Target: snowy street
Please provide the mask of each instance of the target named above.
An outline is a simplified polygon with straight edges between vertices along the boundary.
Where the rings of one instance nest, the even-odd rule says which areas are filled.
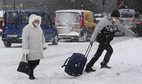
[[[96,72],[88,73],[84,72],[82,76],[76,77],[72,77],[68,75],[64,72],[64,68],[61,68],[61,67],[66,59],[66,58],[70,57],[73,53],[79,52],[77,53],[82,53],[84,54],[89,44],[89,42],[61,42],[60,41],[58,45],[49,45],[47,50],[44,51],[44,59],[41,60],[39,65],[35,70],[35,75],[36,79],[34,80],[29,80],[27,75],[16,71],[19,63],[22,57],[22,52],[21,54],[22,49],[22,45],[20,44],[12,44],[12,48],[5,48],[2,41],[0,39],[0,84],[142,84],[142,41],[141,37],[137,38],[127,37],[123,36],[125,37],[116,37],[112,42],[112,46],[114,50],[114,52],[110,60],[109,65],[113,68],[111,69],[100,69],[100,63],[103,59],[105,52],[103,53],[101,57],[94,66],[93,68],[97,70]],[[88,57],[88,62],[94,54],[98,46],[98,43],[94,42],[93,46],[90,53]],[[46,43],[49,44],[51,43]]]

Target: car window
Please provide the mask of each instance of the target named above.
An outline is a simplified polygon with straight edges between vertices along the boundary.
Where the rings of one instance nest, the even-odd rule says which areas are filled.
[[[18,12],[6,12],[5,15],[5,24],[18,24],[19,19]]]
[[[133,14],[121,14],[120,18],[121,17],[133,17]]]
[[[80,19],[80,17],[79,13],[69,12],[59,12],[61,13],[56,13],[56,18],[55,19],[56,21],[54,22],[60,22],[64,24],[65,23],[79,23]]]

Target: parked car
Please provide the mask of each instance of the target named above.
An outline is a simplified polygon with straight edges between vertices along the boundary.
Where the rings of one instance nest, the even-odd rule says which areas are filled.
[[[81,41],[85,41],[90,39],[91,35],[93,32],[96,26],[96,25],[93,21],[93,13],[91,11],[85,10],[57,10],[55,13],[54,21],[58,31],[59,39],[68,39]]]
[[[21,39],[22,33],[22,31],[24,27],[28,24],[29,17],[31,14],[35,14],[41,16],[42,18],[42,20],[41,27],[44,33],[45,39],[47,41],[51,41],[53,45],[57,45],[58,43],[58,37],[57,28],[56,30],[55,26],[52,25],[50,18],[48,15],[48,13],[43,11],[39,11],[25,10],[13,10],[9,11],[5,11],[4,17],[3,20],[3,25],[2,30],[3,28],[2,40],[4,43],[5,47],[11,47],[11,44],[14,43],[21,43],[22,41],[22,37]]]
[[[125,27],[131,30],[135,30],[133,29],[137,27],[134,27],[135,25],[135,19],[134,21],[135,17],[134,17],[136,13],[134,9],[119,9],[120,15],[119,21],[120,19],[120,21],[124,26]],[[124,33],[120,32],[119,31],[119,36],[120,34],[124,35]]]
[[[142,18],[140,20],[139,18],[139,22],[138,20],[136,26],[136,31],[138,35],[138,36],[142,36]]]
[[[130,21],[131,30],[135,32],[136,34],[138,32],[137,27],[137,22],[141,21],[140,20],[140,16],[137,12],[134,16],[135,17],[131,20]]]
[[[119,18],[121,22],[123,25],[131,30],[132,26],[132,22],[131,22],[134,18],[135,20],[134,16],[136,12],[134,11],[136,10],[130,9],[119,9],[120,14],[120,18]]]

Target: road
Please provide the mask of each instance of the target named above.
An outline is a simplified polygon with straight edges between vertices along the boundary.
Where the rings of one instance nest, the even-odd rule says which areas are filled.
[[[41,60],[40,64],[35,70],[35,75],[37,79],[34,81],[29,81],[28,76],[22,73],[17,72],[16,70],[21,59],[22,55],[21,50],[22,52],[22,45],[20,44],[13,44],[11,48],[5,48],[2,41],[0,39],[0,84],[80,84],[108,84],[142,84],[142,79],[141,81],[142,75],[142,65],[141,61],[142,57],[141,55],[142,45],[141,38],[135,39],[136,38],[127,37],[123,36],[125,37],[117,37],[112,41],[112,45],[114,49],[114,52],[110,61],[109,65],[111,65],[113,69],[109,70],[105,69],[100,69],[100,63],[103,59],[103,55],[94,66],[93,68],[97,70],[97,71],[91,74],[90,73],[88,74],[84,72],[82,76],[75,78],[77,77],[71,77],[67,75],[61,67],[66,59],[74,53],[78,52],[84,54],[89,44],[89,42],[61,42],[60,41],[58,45],[49,45],[47,50],[44,51],[44,59]],[[90,53],[88,57],[88,62],[94,54],[97,48],[98,44],[99,43],[94,42],[94,44]],[[104,55],[105,53],[101,54]],[[49,44],[51,43],[46,43]]]

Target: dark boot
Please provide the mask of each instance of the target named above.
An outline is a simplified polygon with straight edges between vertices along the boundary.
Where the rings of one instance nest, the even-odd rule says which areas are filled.
[[[35,79],[34,75],[29,75],[29,79],[34,80]]]
[[[34,70],[35,66],[34,65],[30,65],[29,68],[29,79],[34,80],[35,79],[34,74]]]
[[[35,60],[33,61],[28,61],[29,65],[29,79],[34,80],[35,79],[34,74],[34,70],[38,64],[39,64],[40,60]]]
[[[110,69],[112,68],[105,63],[106,62],[101,62],[101,68],[105,68]]]
[[[34,80],[35,78],[33,72],[33,70],[30,70],[29,73],[29,79]]]
[[[87,73],[97,71],[93,69],[92,68],[92,67],[87,65],[85,70]]]

